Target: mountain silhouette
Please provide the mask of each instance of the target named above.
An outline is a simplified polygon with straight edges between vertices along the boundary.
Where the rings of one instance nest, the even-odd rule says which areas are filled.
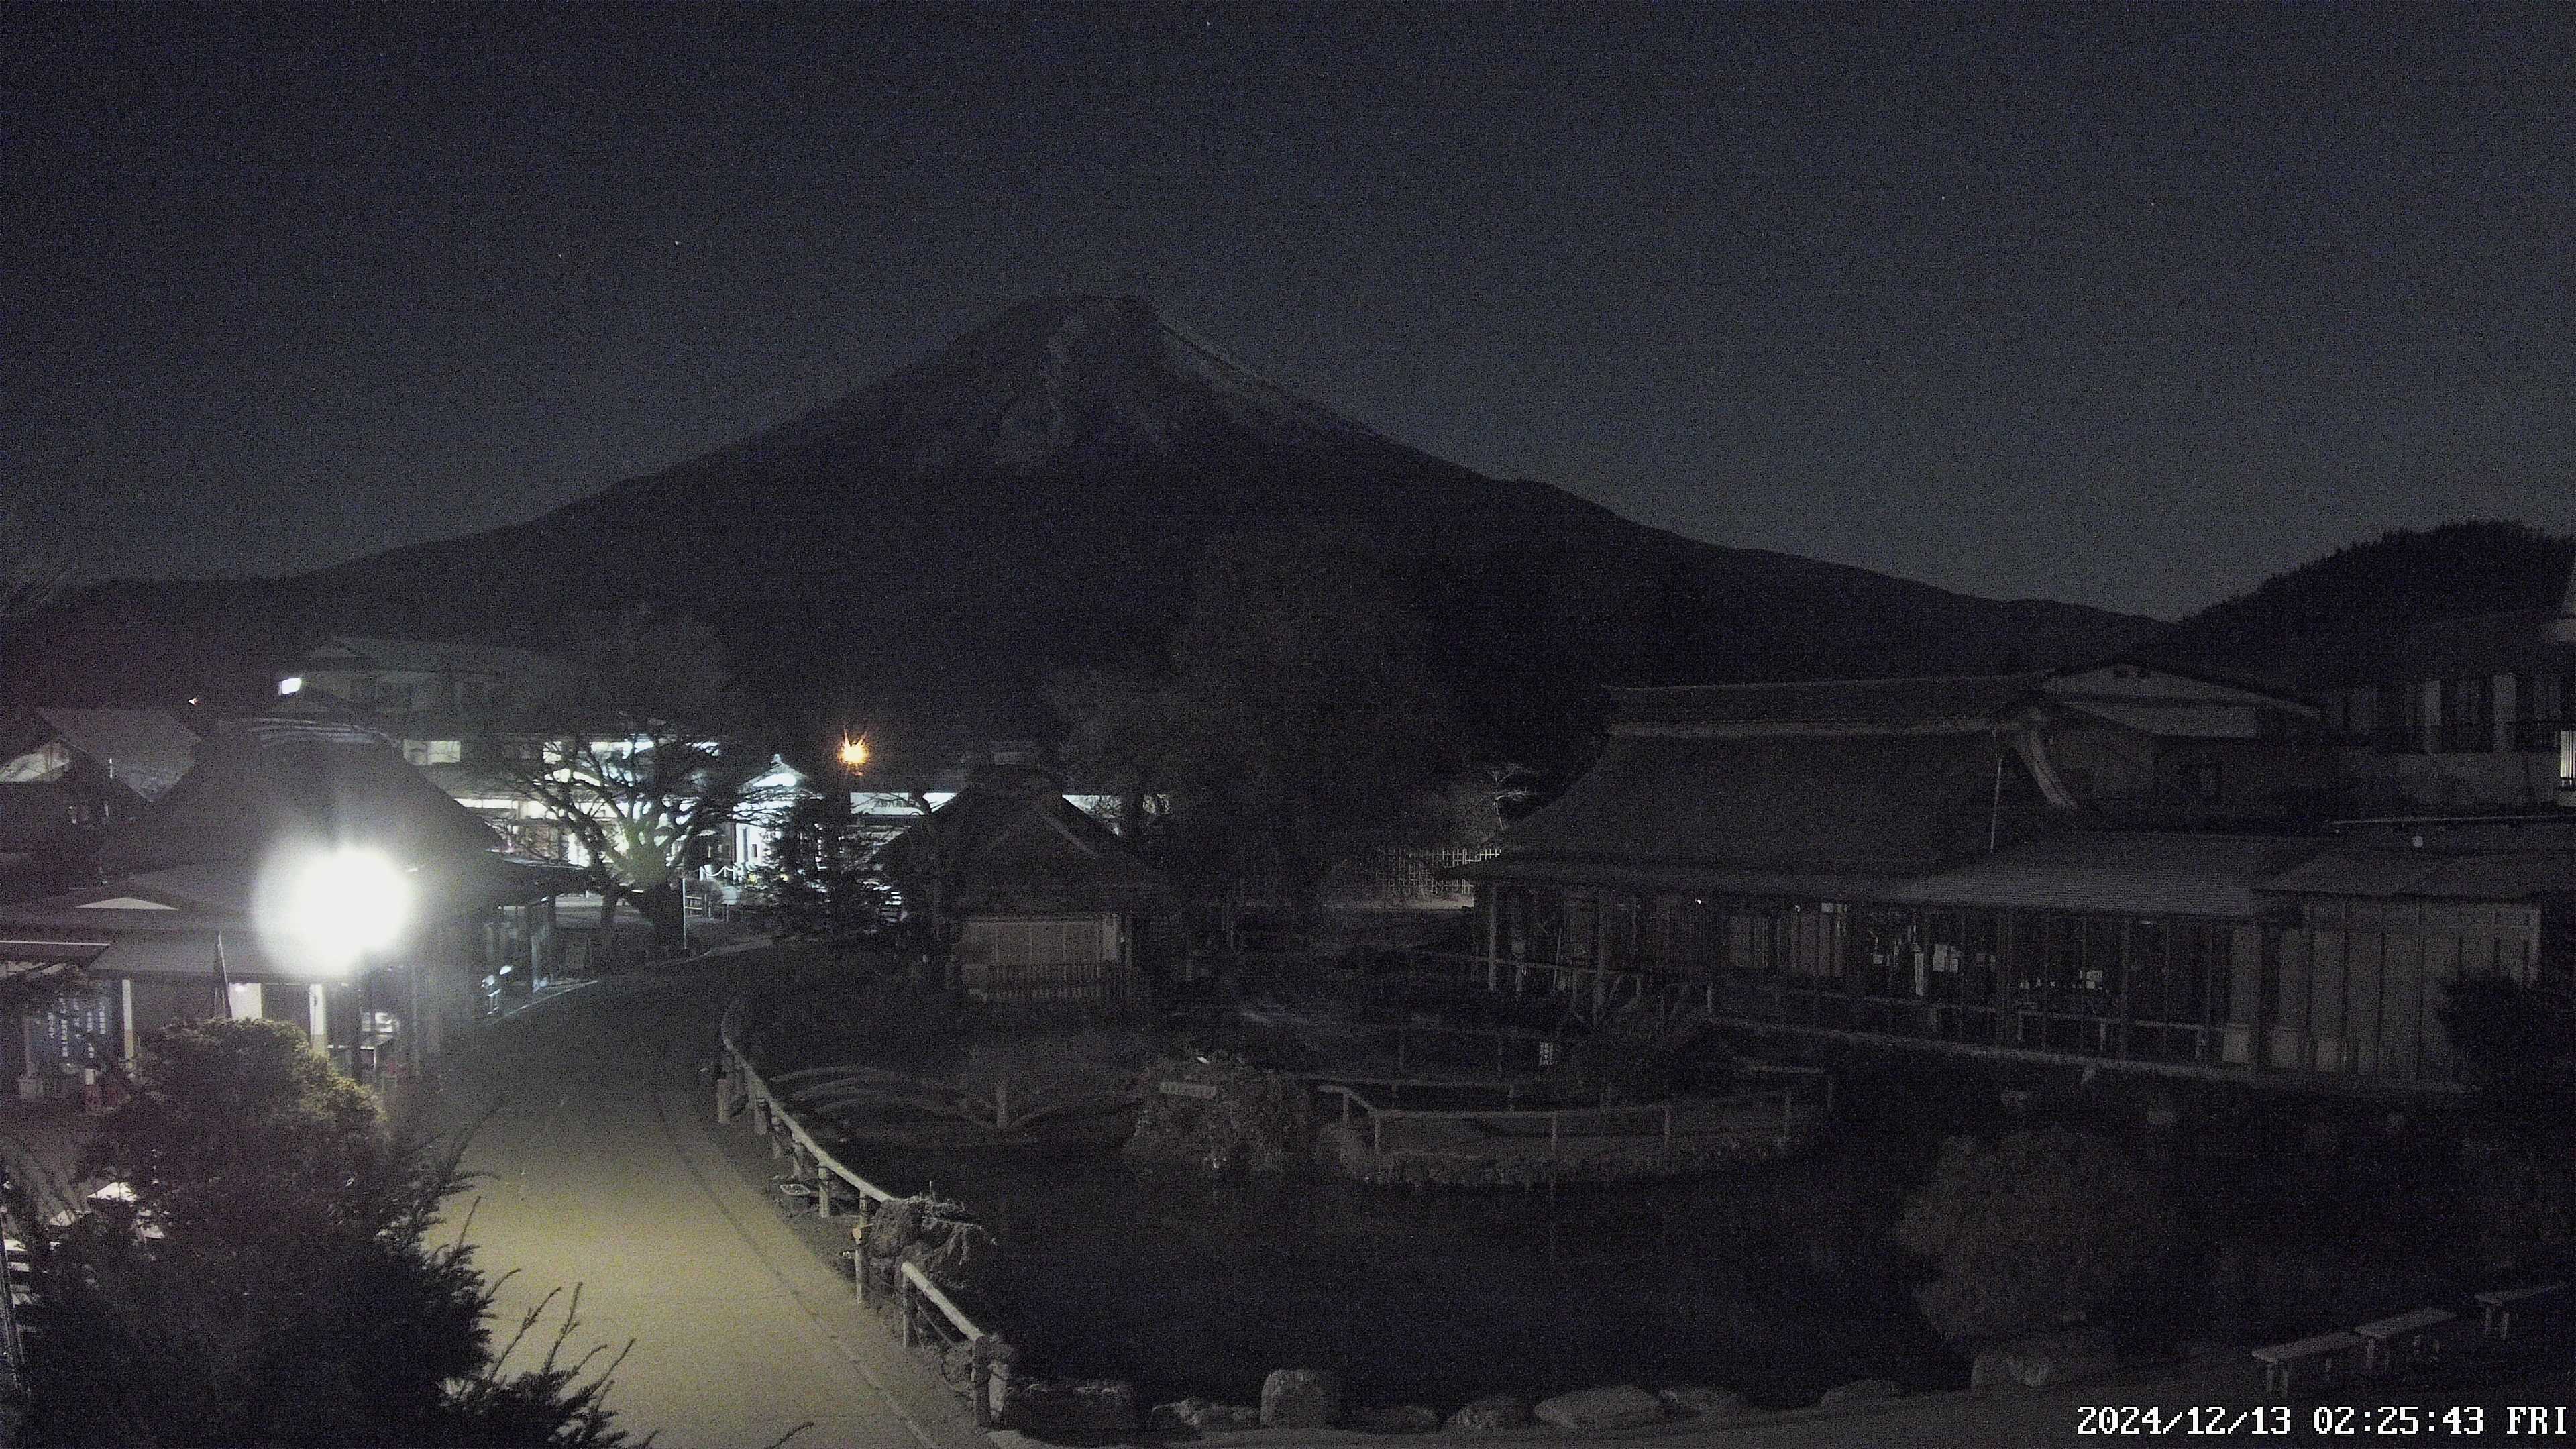
[[[1982,600],[1851,567],[1701,543],[1631,522],[1546,483],[1492,479],[1395,442],[1261,378],[1134,297],[1032,299],[875,384],[728,447],[610,487],[526,523],[390,551],[280,581],[110,584],[82,592],[30,627],[8,668],[16,696],[64,700],[196,693],[227,672],[234,692],[270,658],[329,631],[526,643],[560,642],[577,621],[637,600],[691,608],[726,637],[738,675],[797,729],[840,715],[931,746],[978,733],[1056,734],[1042,702],[1049,672],[1072,667],[1153,668],[1209,541],[1248,531],[1325,531],[1369,544],[1397,574],[1429,622],[1481,745],[1499,756],[1549,762],[1584,745],[1603,685],[2005,670],[2105,654],[2153,634],[2153,622],[2055,602]],[[86,672],[72,656],[91,636],[115,641],[122,662],[90,648]]]

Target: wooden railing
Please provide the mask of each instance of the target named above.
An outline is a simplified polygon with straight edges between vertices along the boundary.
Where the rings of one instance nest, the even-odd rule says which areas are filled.
[[[1115,1007],[1135,1004],[1145,997],[1144,975],[1128,963],[1111,959],[1096,961],[1010,964],[966,962],[962,968],[965,988],[976,997],[999,1004],[1072,1003]]]
[[[714,1081],[716,1121],[723,1123],[746,1110],[775,1157],[792,1157],[796,1179],[811,1182],[818,1216],[828,1220],[837,1213],[836,1196],[846,1188],[858,1221],[852,1228],[855,1296],[863,1306],[871,1301],[871,1273],[866,1254],[866,1233],[876,1210],[896,1197],[862,1176],[815,1139],[809,1128],[797,1119],[780,1090],[759,1074],[741,1043],[742,1021],[751,999],[745,995],[730,1003],[720,1024],[720,1055]],[[946,1343],[969,1344],[974,1354],[969,1390],[978,1427],[993,1428],[991,1372],[1002,1348],[1000,1339],[977,1325],[915,1263],[902,1262],[892,1285],[903,1344],[910,1349],[934,1336]]]
[[[1485,1128],[1494,1136],[1528,1141],[1534,1148],[1544,1126],[1547,1159],[1562,1158],[1568,1138],[1622,1136],[1658,1139],[1663,1160],[1672,1160],[1677,1112],[1687,1135],[1698,1135],[1698,1123],[1723,1112],[1778,1103],[1780,1115],[1777,1139],[1784,1148],[1795,1137],[1802,1083],[1820,1087],[1819,1100],[1810,1106],[1818,1119],[1831,1116],[1833,1100],[1832,1076],[1823,1069],[1790,1064],[1744,1062],[1735,1065],[1741,1076],[1787,1078],[1781,1087],[1753,1087],[1721,1096],[1623,1106],[1520,1109],[1516,1098],[1522,1082],[1481,1084],[1486,1090],[1503,1090],[1507,1099],[1500,1109],[1430,1110],[1392,1106],[1393,1082],[1340,1076],[1314,1082],[1316,1092],[1339,1098],[1341,1124],[1350,1126],[1354,1107],[1366,1115],[1372,1160],[1384,1160],[1389,1123],[1400,1133],[1408,1123],[1473,1125]],[[1380,1107],[1361,1094],[1354,1084],[1390,1085],[1390,1105]],[[1445,1080],[1408,1083],[1459,1090],[1481,1085],[1471,1082]]]

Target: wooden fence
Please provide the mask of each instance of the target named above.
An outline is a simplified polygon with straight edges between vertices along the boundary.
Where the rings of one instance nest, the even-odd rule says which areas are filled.
[[[963,984],[971,995],[996,1005],[1086,1005],[1114,1009],[1142,1005],[1148,997],[1143,974],[1120,960],[1015,964],[966,963],[962,969]]]
[[[1434,1151],[1472,1137],[1487,1154],[1497,1141],[1536,1150],[1543,1140],[1548,1161],[1567,1160],[1569,1147],[1590,1139],[1597,1151],[1600,1140],[1638,1140],[1670,1162],[1677,1137],[1704,1137],[1720,1127],[1739,1137],[1752,1128],[1753,1109],[1778,1108],[1777,1144],[1785,1149],[1796,1136],[1803,1104],[1810,1123],[1832,1115],[1833,1077],[1822,1069],[1789,1064],[1747,1062],[1736,1065],[1743,1077],[1781,1080],[1779,1087],[1750,1086],[1718,1097],[1592,1108],[1519,1108],[1518,1093],[1524,1082],[1398,1081],[1341,1077],[1315,1081],[1316,1091],[1339,1097],[1341,1124],[1351,1126],[1354,1107],[1365,1115],[1372,1162],[1382,1163],[1388,1151]],[[1496,1090],[1506,1098],[1501,1109],[1429,1110],[1394,1107],[1394,1093],[1403,1086]],[[1356,1090],[1354,1083],[1389,1087],[1390,1105],[1378,1106]]]
[[[852,1229],[855,1294],[863,1306],[872,1300],[872,1275],[865,1248],[867,1229],[877,1209],[896,1198],[836,1158],[789,1109],[785,1094],[759,1074],[740,1042],[741,1025],[750,997],[737,997],[724,1012],[719,1035],[720,1055],[714,1083],[716,1121],[723,1124],[745,1110],[775,1156],[792,1158],[796,1179],[811,1183],[818,1215],[828,1220],[839,1212],[839,1198],[846,1194],[857,1220]],[[978,1427],[994,1428],[991,1381],[996,1362],[1005,1356],[1001,1339],[977,1326],[916,1264],[902,1261],[888,1282],[873,1286],[873,1291],[891,1292],[906,1348],[936,1341],[939,1347],[968,1344],[972,1352],[971,1401]]]

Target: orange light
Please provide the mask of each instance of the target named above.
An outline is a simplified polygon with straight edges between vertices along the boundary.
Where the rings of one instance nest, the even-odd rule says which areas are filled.
[[[865,767],[869,758],[869,752],[863,738],[845,736],[838,754],[839,761],[845,768],[855,771]]]

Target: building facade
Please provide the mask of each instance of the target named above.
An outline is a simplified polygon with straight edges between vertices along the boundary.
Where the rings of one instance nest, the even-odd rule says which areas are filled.
[[[1601,1013],[1634,996],[1665,996],[1744,1027],[1968,1053],[2218,1076],[2291,1076],[2395,1087],[2451,1085],[2459,1073],[2439,1024],[2442,982],[2474,969],[2555,981],[2567,964],[2544,946],[2576,887],[2576,852],[2559,822],[2391,823],[2289,830],[2332,782],[2333,750],[2302,703],[2237,683],[2126,663],[2052,675],[1618,692],[1609,749],[1567,794],[1502,834],[1498,855],[1457,872],[1477,885],[1478,954],[1497,989],[1566,991],[1573,1007]]]

